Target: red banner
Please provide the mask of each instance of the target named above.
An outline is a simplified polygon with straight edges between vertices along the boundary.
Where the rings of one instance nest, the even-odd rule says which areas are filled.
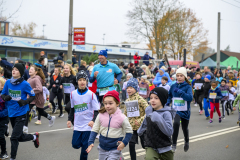
[[[85,28],[74,28],[74,45],[85,45]]]

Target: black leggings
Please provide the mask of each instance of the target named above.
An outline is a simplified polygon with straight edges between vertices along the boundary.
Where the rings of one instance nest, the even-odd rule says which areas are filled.
[[[131,160],[136,160],[136,154],[135,145],[138,144],[138,137],[140,137],[140,142],[142,146],[142,148],[146,148],[144,146],[144,140],[143,136],[138,136],[137,131],[138,130],[133,130],[133,134],[132,137],[129,142],[129,148]]]
[[[203,102],[204,95],[198,94],[196,92],[196,99],[197,105],[198,103],[201,111],[203,110],[202,100]]]
[[[44,111],[44,108],[40,108],[36,107],[36,111],[37,110],[39,115],[43,116],[48,119],[49,119],[49,121],[51,116],[49,115],[47,115],[49,114]],[[29,109],[30,109],[27,113],[27,118],[25,122],[25,126],[28,127],[28,122],[30,115],[29,114],[31,110],[35,104],[29,104]]]
[[[50,97],[50,102],[55,110],[56,108],[54,101],[54,98],[57,97],[58,101],[58,107],[60,110],[60,114],[62,114],[62,105],[63,93],[61,92],[57,93],[53,93],[51,90]]]
[[[49,106],[45,106],[43,109],[44,111],[49,108]],[[41,116],[38,112],[38,120],[41,120]]]
[[[181,119],[181,124],[185,140],[185,142],[187,142],[188,144],[189,140],[189,132],[188,128],[189,120],[183,119],[185,118],[181,118],[177,113],[174,119],[173,128],[174,130],[172,138],[173,142],[173,145],[177,145],[177,140],[179,131],[180,121]]]
[[[70,104],[70,94],[64,94],[65,96],[64,105],[65,103],[65,111],[69,114],[70,113],[71,105],[68,105],[69,102]],[[70,106],[70,107],[69,108],[69,106]]]

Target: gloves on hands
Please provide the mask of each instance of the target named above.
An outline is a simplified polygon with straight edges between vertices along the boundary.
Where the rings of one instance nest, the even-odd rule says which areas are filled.
[[[179,90],[179,88],[175,88],[174,91],[174,92],[178,92]]]
[[[12,97],[8,95],[4,96],[2,94],[2,98],[6,103],[6,101],[10,101],[12,98]]]
[[[19,106],[21,107],[27,104],[26,100],[24,100],[20,99],[18,102]]]

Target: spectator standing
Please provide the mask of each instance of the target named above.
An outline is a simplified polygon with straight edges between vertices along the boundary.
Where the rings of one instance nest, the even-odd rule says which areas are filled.
[[[62,60],[63,62],[64,57],[64,53],[62,52],[60,52],[58,57],[57,60]]]
[[[212,72],[210,72],[208,67],[206,65],[204,68],[204,74],[203,72],[202,77],[206,77],[204,76],[209,75],[211,76],[211,80],[215,79],[215,77]]]
[[[74,64],[77,64],[78,63],[77,58],[77,54],[75,53],[73,53],[72,61],[72,65],[74,68]]]
[[[155,59],[153,58],[148,55],[150,53],[148,52],[147,51],[143,57],[143,60],[146,60],[142,62],[147,66],[149,65],[149,59]]]
[[[44,64],[43,65],[47,67],[48,61],[47,57],[46,56],[44,51],[42,51],[41,50],[40,55],[44,60]]]
[[[135,61],[134,62],[134,63],[136,67],[139,63],[139,61],[141,58],[142,57],[138,56],[138,53],[137,51],[133,57]]]

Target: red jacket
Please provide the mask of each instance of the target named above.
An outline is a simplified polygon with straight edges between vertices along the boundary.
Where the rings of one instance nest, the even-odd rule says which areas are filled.
[[[134,62],[135,64],[139,64],[139,60],[142,58],[139,56],[134,55],[133,57],[135,61]]]
[[[89,89],[90,90],[94,93],[96,93],[97,89],[97,80],[96,80],[92,83],[92,87],[88,87]]]

